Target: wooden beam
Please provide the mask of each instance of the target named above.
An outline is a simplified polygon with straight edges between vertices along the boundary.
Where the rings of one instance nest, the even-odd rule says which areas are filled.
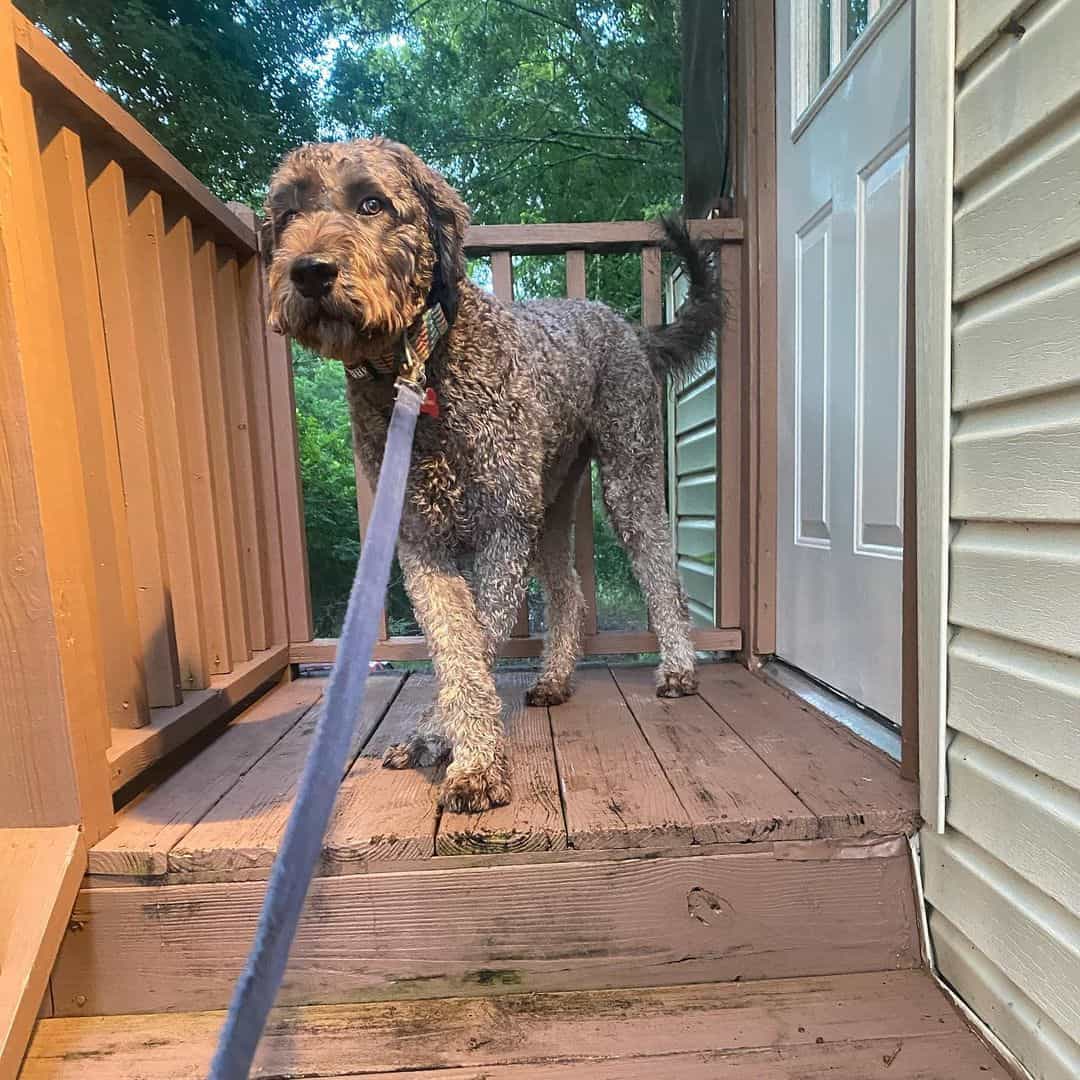
[[[107,149],[115,159],[123,162],[129,174],[147,179],[162,192],[175,195],[185,204],[185,208],[198,223],[211,228],[217,237],[250,253],[258,249],[254,231],[242,222],[129,114],[100,88],[52,41],[17,11],[13,20],[14,35],[21,57],[22,76],[37,98],[65,109],[73,116],[85,140]]]
[[[466,251],[471,256],[490,255],[500,251],[522,254],[558,254],[568,249],[578,249],[594,253],[613,253],[633,251],[656,245],[662,235],[656,222],[608,222],[471,226],[466,235]],[[742,220],[730,218],[691,222],[691,236],[724,243],[742,241],[744,234]]]
[[[588,656],[633,654],[657,652],[656,634],[646,631],[605,631],[584,637],[583,652]],[[425,639],[421,636],[389,637],[376,645],[374,660],[385,661],[427,660],[430,656]],[[707,652],[738,651],[742,644],[741,632],[736,628],[693,629],[690,634],[697,650]],[[289,659],[292,664],[332,664],[337,654],[338,639],[314,639],[307,642],[295,643],[290,647]],[[540,656],[544,646],[544,637],[534,636],[525,638],[510,638],[505,644],[499,655],[508,659]]]

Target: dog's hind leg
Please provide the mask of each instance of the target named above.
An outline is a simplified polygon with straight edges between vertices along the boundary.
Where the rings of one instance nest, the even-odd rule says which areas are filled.
[[[572,693],[572,680],[580,653],[585,610],[585,600],[575,564],[571,537],[580,485],[589,457],[583,457],[574,467],[564,482],[555,500],[546,513],[537,562],[537,569],[545,595],[547,630],[541,674],[525,696],[530,705],[557,705],[566,701]],[[592,528],[592,519],[578,523],[577,528]]]
[[[646,598],[652,625],[658,640],[661,660],[657,673],[657,695],[667,698],[696,693],[697,685],[687,603],[675,566],[668,518],[665,505],[664,455],[656,385],[650,374],[648,384],[634,389],[629,379],[623,388],[624,396],[614,395],[599,403],[593,431],[606,506],[614,528]]]
[[[414,610],[430,648],[438,683],[436,713],[428,719],[437,720],[441,735],[449,742],[453,758],[441,794],[442,804],[450,811],[473,812],[510,802],[511,790],[501,720],[501,703],[491,672],[492,647],[486,619],[481,614],[469,585],[448,553],[418,544],[400,543],[399,557]],[[414,754],[429,743],[426,732],[420,729],[408,742],[388,751],[383,763],[391,768],[418,763]]]

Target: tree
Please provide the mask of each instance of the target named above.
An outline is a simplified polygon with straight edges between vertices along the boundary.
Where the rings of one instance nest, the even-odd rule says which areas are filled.
[[[248,201],[257,205],[274,164],[286,149],[319,136],[321,112],[319,70],[336,17],[325,0],[18,0],[21,7],[188,168],[221,198]]]

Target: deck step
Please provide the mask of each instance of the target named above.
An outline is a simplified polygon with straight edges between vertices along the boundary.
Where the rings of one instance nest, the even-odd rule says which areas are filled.
[[[602,1080],[789,1080],[829,1076],[830,1080],[930,1080],[1004,1080],[1008,1075],[968,1028],[923,971],[630,991],[608,991],[281,1009],[272,1016],[253,1075],[268,1077],[399,1077],[403,1080]],[[44,1021],[39,1026],[22,1071],[22,1080],[183,1080],[204,1076],[223,1016],[218,1011],[183,1014]]]

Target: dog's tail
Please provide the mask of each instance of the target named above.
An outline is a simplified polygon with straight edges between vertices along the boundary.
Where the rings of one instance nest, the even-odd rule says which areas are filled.
[[[691,238],[686,221],[682,217],[666,216],[660,219],[665,235],[665,248],[675,253],[685,265],[689,279],[688,295],[673,321],[661,327],[650,328],[645,334],[653,370],[659,378],[669,375],[678,377],[688,374],[705,361],[702,353],[722,328],[725,316],[723,296],[716,269],[702,243]]]

